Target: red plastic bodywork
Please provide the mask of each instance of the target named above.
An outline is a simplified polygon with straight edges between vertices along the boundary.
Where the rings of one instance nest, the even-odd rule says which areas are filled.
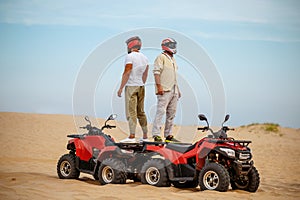
[[[69,140],[68,144],[74,143],[74,144],[76,148],[76,156],[78,156],[81,160],[85,161],[89,161],[92,157],[93,152],[93,148],[96,148],[100,150],[104,149],[105,145],[105,138],[101,136],[88,135],[81,139],[77,138]]]
[[[234,144],[233,142],[229,142],[219,143],[213,142],[212,143],[213,139],[208,138],[204,138],[196,143],[195,147],[187,152],[183,153],[177,151],[172,149],[167,148],[167,144],[154,145],[152,144],[146,144],[145,151],[148,152],[155,152],[159,154],[172,163],[176,165],[183,164],[188,164],[188,159],[195,157],[196,167],[197,170],[201,170],[205,163],[205,160],[209,152],[218,146],[221,147],[227,147],[232,149],[241,150],[246,150],[247,148],[239,144]],[[69,140],[68,144],[74,143],[76,150],[76,155],[82,160],[88,162],[93,156],[93,148],[97,148],[100,152],[99,157],[107,152],[107,153],[115,151],[119,147],[115,146],[105,146],[105,137],[101,136],[88,135],[82,138],[77,138]]]
[[[195,157],[196,161],[196,166],[197,170],[201,170],[205,163],[205,159],[210,151],[217,147],[217,146],[239,150],[244,150],[248,149],[246,147],[239,144],[235,144],[232,142],[218,143],[210,142],[213,140],[209,138],[204,138],[197,142],[194,148],[187,152],[183,153],[167,148],[166,145],[162,145],[158,146],[154,145],[147,145],[146,150],[149,151],[156,152],[171,162],[176,165],[181,164],[187,164],[189,158]]]

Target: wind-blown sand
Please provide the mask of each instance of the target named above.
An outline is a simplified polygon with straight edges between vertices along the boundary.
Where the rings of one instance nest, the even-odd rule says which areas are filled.
[[[202,191],[198,188],[192,189],[178,189],[174,187],[160,188],[133,182],[129,182],[124,185],[118,185],[110,184],[102,186],[89,175],[81,173],[79,180],[63,180],[58,178],[56,172],[56,164],[60,156],[68,152],[66,148],[67,139],[66,135],[77,132],[76,127],[72,116],[62,115],[49,115],[14,113],[0,113],[0,145],[1,149],[0,154],[0,199],[120,199],[207,199],[300,199],[300,152],[299,148],[300,140],[300,129],[284,128],[280,127],[278,132],[267,132],[259,125],[240,128],[228,134],[237,139],[247,139],[252,140],[250,147],[252,150],[255,165],[260,174],[261,180],[260,187],[256,193],[251,193],[239,190],[229,190],[228,192]],[[123,139],[127,135],[119,129],[105,131],[118,140]],[[180,128],[193,131],[196,133],[196,125],[195,127],[182,127]],[[196,140],[204,136],[202,132],[193,139]],[[103,120],[98,119],[98,123],[102,124]],[[83,121],[81,125],[86,125]]]

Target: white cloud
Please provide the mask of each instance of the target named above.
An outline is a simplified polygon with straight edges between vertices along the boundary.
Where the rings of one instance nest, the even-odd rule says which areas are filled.
[[[35,24],[55,24],[86,25],[86,23],[93,25],[99,24],[99,20],[108,20],[119,19],[124,21],[137,19],[171,19],[169,20],[183,19],[241,22],[254,23],[289,23],[293,22],[298,24],[300,19],[300,3],[297,1],[271,1],[255,0],[247,1],[229,0],[225,1],[217,0],[213,1],[193,0],[188,1],[174,0],[171,2],[154,0],[141,2],[133,0],[125,1],[117,1],[113,0],[109,1],[72,1],[68,0],[60,1],[44,1],[27,0],[23,1],[0,1],[0,21],[6,23],[24,23],[29,22]]]
[[[264,40],[286,40],[299,41],[300,23],[300,1],[250,0],[245,1],[233,0],[194,0],[184,1],[180,0],[166,1],[155,0],[149,1],[140,1],[136,0],[120,1],[115,0],[105,1],[80,0],[76,1],[69,0],[59,1],[50,1],[22,0],[20,1],[0,1],[0,23],[6,23],[32,25],[59,25],[82,26],[95,26],[121,30],[121,31],[143,26],[173,28],[188,27],[192,31],[198,28],[198,23],[212,23],[211,26],[212,31],[203,30],[202,36],[207,37],[234,39],[256,38]],[[222,28],[226,24],[244,24],[249,25],[248,29],[253,28],[257,30],[248,31],[250,37],[233,34],[226,34]],[[268,36],[268,33],[261,34],[260,27],[255,27],[252,25],[265,26],[275,32],[280,29],[278,36]],[[287,36],[282,35],[283,30],[291,33],[287,35],[297,35],[291,38]],[[247,31],[247,28],[235,26],[236,29],[240,28]],[[250,36],[255,32],[258,36],[256,37]]]

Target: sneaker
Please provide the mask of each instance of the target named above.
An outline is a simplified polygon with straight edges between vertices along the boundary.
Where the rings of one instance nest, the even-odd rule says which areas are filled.
[[[151,141],[147,138],[145,139],[141,137],[139,140],[141,142],[148,142]]]
[[[153,136],[155,142],[162,142],[163,141],[161,137],[157,135],[155,136]]]
[[[120,143],[136,143],[137,142],[135,138],[126,138],[122,140],[121,139]]]
[[[181,142],[179,140],[175,139],[173,135],[170,135],[166,137],[165,142],[174,143],[176,143]]]

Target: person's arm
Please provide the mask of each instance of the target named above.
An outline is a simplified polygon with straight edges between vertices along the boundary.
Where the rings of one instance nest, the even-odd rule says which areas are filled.
[[[181,98],[181,94],[182,95],[178,86],[177,85],[178,91],[178,98]]]
[[[160,79],[160,74],[154,74],[155,81],[157,88],[157,93],[155,94],[159,95],[163,95],[164,93],[163,87],[162,87]]]
[[[163,69],[164,62],[162,57],[160,54],[155,60],[154,64],[154,68],[153,72],[156,86],[157,90],[156,96],[157,95],[163,95],[164,93],[163,86],[162,88],[161,81],[161,77],[160,75]]]
[[[144,85],[146,81],[147,80],[149,67],[148,64],[143,74],[142,78]]]
[[[126,64],[125,67],[122,77],[122,79],[120,87],[117,94],[120,98],[123,90],[123,89],[127,82],[129,78],[130,74],[132,70],[132,64],[130,63],[131,64]]]

